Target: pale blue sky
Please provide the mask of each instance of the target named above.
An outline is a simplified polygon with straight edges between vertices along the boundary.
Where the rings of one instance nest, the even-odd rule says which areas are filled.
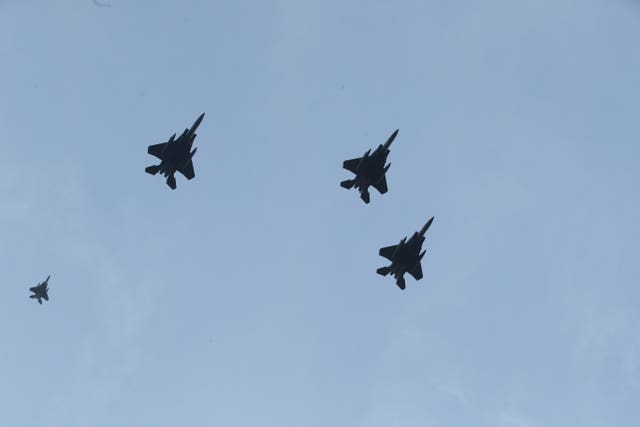
[[[342,1],[111,1],[112,7],[96,7],[91,0],[0,0],[0,127],[2,131],[0,236],[0,426],[330,426],[627,427],[640,423],[640,262],[639,146],[640,7],[630,0]],[[198,132],[194,181],[179,178],[176,192],[143,171],[154,160],[145,149],[190,125],[202,111],[207,114]],[[401,130],[391,149],[388,194],[373,193],[370,206],[338,184],[349,176],[342,162],[382,143],[396,127]],[[423,281],[408,280],[404,293],[374,270],[386,263],[377,250],[418,230],[431,215],[436,218],[427,235]],[[28,288],[50,274],[50,301],[41,306],[28,298]]]

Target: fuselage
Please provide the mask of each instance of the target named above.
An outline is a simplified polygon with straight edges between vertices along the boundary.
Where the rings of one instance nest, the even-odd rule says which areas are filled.
[[[45,281],[42,283],[30,289],[30,291],[34,293],[29,297],[32,298],[37,299],[40,304],[42,304],[42,299],[48,300],[48,287]]]
[[[185,132],[176,140],[167,144],[167,146],[163,154],[163,158],[160,164],[159,172],[167,176],[172,175],[189,161],[193,155],[195,151],[191,151],[195,137],[195,133],[190,135],[186,129]]]
[[[370,155],[366,152],[356,170],[355,186],[360,189],[364,189],[378,182],[384,175],[386,171],[385,164],[389,151],[388,149],[384,149],[382,145],[381,145]]]
[[[390,270],[396,277],[405,273],[418,263],[420,262],[421,258],[420,252],[425,238],[416,232],[405,244],[402,240],[399,244],[394,254]]]

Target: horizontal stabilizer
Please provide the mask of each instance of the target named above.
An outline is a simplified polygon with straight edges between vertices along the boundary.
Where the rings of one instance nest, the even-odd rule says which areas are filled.
[[[351,189],[355,184],[356,183],[352,180],[345,180],[340,183],[340,186],[347,189]]]
[[[406,289],[405,288],[405,280],[403,276],[399,276],[396,281],[397,286],[402,290]]]
[[[177,189],[176,188],[176,180],[174,175],[172,174],[168,176],[166,182],[169,187],[173,190]]]
[[[150,166],[146,168],[145,167],[145,172],[154,175],[158,173],[160,169],[160,166],[158,165],[153,165],[155,166]]]
[[[385,276],[389,274],[390,270],[390,268],[388,267],[381,267],[376,270],[379,275]]]
[[[361,191],[361,198],[367,205],[370,201],[370,196],[369,192],[366,188]]]

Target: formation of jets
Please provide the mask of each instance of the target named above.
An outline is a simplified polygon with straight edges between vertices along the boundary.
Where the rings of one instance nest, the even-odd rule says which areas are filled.
[[[339,184],[344,188],[350,189],[355,187],[360,193],[360,197],[366,204],[370,203],[369,187],[373,186],[380,194],[385,194],[388,190],[386,174],[392,164],[385,164],[390,151],[390,146],[400,131],[396,129],[389,137],[384,145],[379,145],[373,153],[369,150],[361,157],[347,160],[343,162],[343,168],[356,175],[353,179],[343,181]],[[421,249],[425,239],[425,234],[433,221],[433,216],[419,232],[415,232],[409,240],[405,237],[396,245],[384,247],[379,250],[379,255],[391,261],[391,265],[377,269],[377,273],[383,276],[391,274],[395,277],[397,286],[403,291],[406,286],[404,274],[409,273],[418,282],[423,276],[421,261],[426,252]]]
[[[154,175],[161,173],[166,177],[166,183],[173,191],[177,187],[175,173],[179,172],[188,180],[194,179],[195,175],[193,160],[197,148],[192,149],[196,136],[196,131],[204,118],[204,112],[196,120],[190,128],[186,128],[178,138],[175,133],[165,142],[148,146],[148,154],[155,156],[160,160],[160,164],[146,167],[145,172]],[[343,162],[343,168],[351,172],[356,176],[352,179],[344,180],[340,184],[343,188],[350,189],[355,187],[359,192],[361,198],[366,204],[370,203],[369,187],[375,188],[381,195],[387,193],[388,189],[386,176],[391,164],[387,162],[391,144],[398,135],[399,130],[395,130],[383,145],[379,145],[372,154],[370,150],[366,151],[362,157],[350,159]],[[422,250],[422,246],[425,240],[425,234],[433,221],[433,216],[419,232],[415,232],[408,241],[405,236],[397,245],[384,247],[379,250],[379,255],[389,260],[392,264],[377,269],[377,273],[384,276],[391,274],[395,277],[397,285],[401,290],[405,289],[404,273],[409,273],[416,281],[423,278],[421,261],[426,251]],[[42,299],[49,301],[48,290],[49,275],[45,280],[29,290],[34,294],[29,297],[35,299],[42,305]]]

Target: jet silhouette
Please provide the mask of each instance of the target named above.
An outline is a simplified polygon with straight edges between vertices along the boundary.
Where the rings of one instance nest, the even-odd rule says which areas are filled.
[[[409,240],[405,237],[396,245],[380,248],[379,255],[386,258],[392,262],[390,266],[378,268],[377,273],[385,276],[391,273],[395,276],[397,285],[401,290],[405,290],[405,283],[404,274],[409,273],[416,281],[421,279],[423,276],[421,261],[427,250],[421,252],[422,246],[425,239],[424,235],[435,217],[432,217],[419,232],[415,232]]]
[[[159,165],[149,166],[144,170],[148,173],[154,175],[160,172],[167,178],[166,183],[172,190],[176,188],[175,172],[180,172],[190,181],[195,175],[192,158],[196,152],[197,148],[191,149],[196,136],[195,132],[205,116],[203,112],[194,123],[191,128],[187,129],[175,140],[176,134],[172,135],[167,142],[148,146],[148,153],[160,159],[161,163]]]
[[[42,299],[49,300],[48,293],[48,281],[50,277],[49,275],[44,282],[42,282],[35,286],[30,288],[30,291],[34,293],[34,295],[30,295],[30,299],[37,299],[39,304],[42,304]]]
[[[376,188],[380,194],[384,194],[388,191],[386,179],[385,175],[391,164],[384,165],[390,152],[389,147],[397,135],[400,130],[395,130],[387,140],[384,145],[379,145],[372,154],[370,149],[361,157],[343,161],[343,168],[349,170],[357,176],[353,179],[342,181],[340,184],[343,188],[350,189],[355,186],[359,190],[362,199],[367,205],[370,201],[369,186]]]

